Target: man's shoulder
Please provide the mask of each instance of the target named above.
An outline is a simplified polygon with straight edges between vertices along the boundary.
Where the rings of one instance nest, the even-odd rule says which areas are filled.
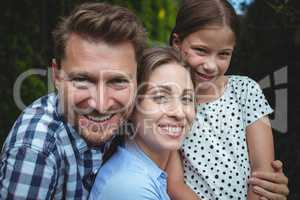
[[[33,147],[37,150],[44,151],[50,151],[54,148],[56,141],[58,133],[62,131],[63,124],[59,117],[57,113],[56,106],[57,99],[56,94],[52,93],[38,99],[25,109],[20,115],[14,124],[6,140],[4,145],[4,149],[9,149],[14,147],[23,146]]]

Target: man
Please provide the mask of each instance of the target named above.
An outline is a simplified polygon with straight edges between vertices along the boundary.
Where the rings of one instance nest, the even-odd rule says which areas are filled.
[[[53,72],[53,79],[58,92],[50,94],[39,99],[23,111],[15,123],[5,143],[1,154],[0,175],[0,199],[86,199],[102,160],[102,156],[116,130],[128,116],[132,109],[136,88],[137,63],[144,48],[146,39],[144,29],[133,13],[124,8],[103,3],[87,3],[79,6],[67,17],[60,22],[53,33],[56,57],[52,64]]]

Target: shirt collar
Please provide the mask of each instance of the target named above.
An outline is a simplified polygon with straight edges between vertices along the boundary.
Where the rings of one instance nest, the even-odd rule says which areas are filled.
[[[157,164],[147,156],[144,152],[134,141],[135,140],[127,140],[125,144],[125,148],[131,153],[136,156],[139,160],[145,163],[147,167],[147,171],[151,176],[156,178],[157,179],[162,180],[165,182],[166,182],[167,176],[166,172],[159,168]]]

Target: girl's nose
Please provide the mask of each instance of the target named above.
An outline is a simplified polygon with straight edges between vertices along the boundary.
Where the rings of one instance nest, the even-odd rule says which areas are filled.
[[[204,69],[206,73],[211,74],[215,73],[217,70],[218,69],[217,64],[214,59],[209,59],[204,63],[203,68]]]

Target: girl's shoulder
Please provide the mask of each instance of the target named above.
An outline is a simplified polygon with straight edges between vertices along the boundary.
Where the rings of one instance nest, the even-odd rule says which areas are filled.
[[[254,80],[246,76],[235,75],[231,75],[229,76],[228,77],[228,83],[227,87],[233,94],[233,92],[236,94],[243,95],[252,91],[259,91],[261,90],[259,84]]]
[[[244,104],[245,104],[246,101],[250,101],[255,100],[259,98],[264,99],[263,91],[262,90],[259,84],[254,80],[246,76],[232,75],[228,76],[227,91],[227,98],[233,99],[233,98],[237,100],[237,102]]]
[[[259,84],[254,80],[251,78],[247,76],[237,75],[229,75],[228,77],[228,81],[229,85],[233,85],[237,87],[241,87],[241,88],[250,86]]]

